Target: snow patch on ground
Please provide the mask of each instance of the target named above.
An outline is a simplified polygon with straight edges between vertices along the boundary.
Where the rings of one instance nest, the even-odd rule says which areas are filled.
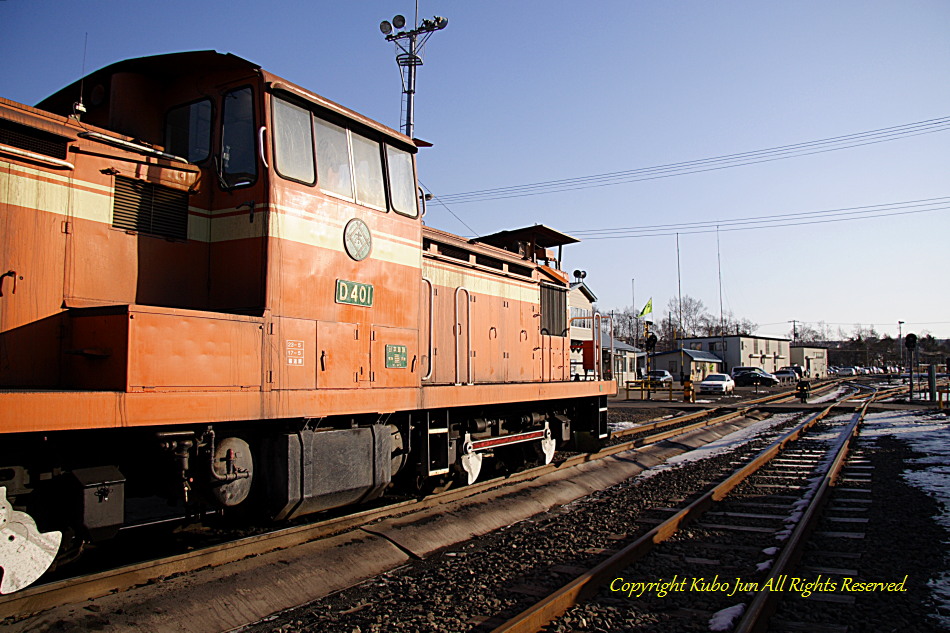
[[[716,612],[709,621],[709,629],[712,631],[727,631],[732,629],[736,620],[741,617],[745,610],[746,606],[744,603],[741,603]]]
[[[731,451],[747,443],[776,426],[785,423],[797,415],[793,413],[776,415],[763,421],[745,427],[708,444],[682,454],[674,456],[665,462],[652,467],[641,473],[639,477],[646,478],[651,477],[663,471],[678,467],[683,464],[699,461]]]

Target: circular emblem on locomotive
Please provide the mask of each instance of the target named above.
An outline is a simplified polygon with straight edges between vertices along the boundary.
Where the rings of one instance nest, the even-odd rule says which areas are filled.
[[[344,244],[347,254],[353,259],[357,261],[363,260],[370,254],[372,247],[372,238],[370,230],[366,223],[357,218],[352,218],[346,225],[344,229]]]

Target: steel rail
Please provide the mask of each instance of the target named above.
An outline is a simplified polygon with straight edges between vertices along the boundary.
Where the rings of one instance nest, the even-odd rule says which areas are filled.
[[[822,479],[811,502],[793,531],[771,570],[766,586],[781,575],[789,572],[799,561],[803,553],[808,538],[816,528],[821,518],[821,512],[830,496],[831,490],[835,485],[839,474],[843,468],[853,442],[865,417],[868,407],[877,396],[876,391],[854,415],[841,443],[837,448],[834,460]],[[761,589],[757,594],[743,614],[739,622],[734,629],[734,633],[758,633],[767,630],[769,619],[775,612],[781,599],[781,593]]]
[[[668,539],[682,527],[695,520],[742,482],[766,464],[791,442],[795,441],[807,430],[830,413],[834,407],[854,397],[850,395],[828,405],[818,413],[813,415],[762,451],[751,461],[664,522],[653,528],[617,553],[520,613],[495,629],[493,633],[533,633],[540,630],[571,607],[592,596],[611,578],[650,552],[655,545]]]
[[[491,479],[416,500],[405,501],[312,524],[282,529],[176,555],[137,563],[98,573],[50,582],[0,597],[0,619],[26,616],[64,605],[72,604],[118,592],[174,574],[185,573],[205,566],[216,566],[277,550],[285,549],[348,530],[357,529],[371,522],[399,514],[408,514],[469,497],[494,488],[512,485],[537,478],[556,471],[605,458],[618,453],[647,446],[696,429],[738,417],[745,413],[735,412],[710,420],[607,447],[595,453],[575,455],[557,464],[550,464],[529,469],[501,478]]]
[[[784,392],[738,403],[736,407],[728,405],[722,405],[699,411],[654,422],[649,422],[612,433],[610,437],[623,437],[651,430],[662,428],[695,419],[700,418],[725,410],[735,409],[735,413],[743,415],[754,409],[756,405],[782,402],[787,399],[789,401],[794,400],[795,396]],[[819,387],[816,391],[820,390],[825,391],[838,384],[830,383]],[[678,430],[686,428],[699,428],[697,427],[678,427]]]
[[[529,469],[501,478],[491,479],[416,500],[405,501],[312,524],[282,529],[176,555],[127,565],[112,570],[50,582],[0,597],[0,619],[26,616],[60,606],[72,604],[118,592],[168,576],[208,566],[217,566],[273,551],[290,548],[313,540],[361,527],[371,522],[399,514],[408,514],[465,498],[494,488],[512,485],[537,478],[556,471],[605,458],[618,453],[643,447],[701,428],[728,421],[746,414],[755,407],[745,407],[719,417],[604,448],[597,452],[575,455],[557,464],[550,464]],[[725,406],[663,421],[659,428],[697,417],[702,417]],[[774,394],[745,404],[768,402],[784,394]],[[649,429],[634,427],[633,433]]]

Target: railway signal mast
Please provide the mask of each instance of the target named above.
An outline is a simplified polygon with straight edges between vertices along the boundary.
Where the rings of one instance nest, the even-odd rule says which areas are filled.
[[[403,31],[407,21],[403,15],[395,15],[391,22],[386,20],[380,23],[380,30],[388,41],[393,41],[397,49],[396,62],[399,67],[403,85],[404,107],[401,131],[412,139],[414,130],[414,100],[416,80],[416,68],[424,64],[421,54],[427,41],[435,31],[444,29],[448,23],[448,18],[436,16],[431,19],[424,19],[420,25],[416,16],[416,25],[412,30]],[[418,17],[418,1],[415,8]]]

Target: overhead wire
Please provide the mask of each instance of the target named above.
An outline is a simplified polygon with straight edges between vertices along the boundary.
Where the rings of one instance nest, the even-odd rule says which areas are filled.
[[[933,212],[950,209],[950,197],[938,197],[925,199],[815,211],[801,212],[743,218],[717,219],[707,221],[611,228],[567,230],[569,234],[588,240],[667,236],[677,234],[687,234],[710,233],[719,230],[723,232],[807,225]]]
[[[848,149],[950,130],[950,116],[932,119],[851,134],[764,149],[649,167],[570,178],[451,194],[441,195],[437,198],[439,204],[463,204],[608,186],[711,171]]]

